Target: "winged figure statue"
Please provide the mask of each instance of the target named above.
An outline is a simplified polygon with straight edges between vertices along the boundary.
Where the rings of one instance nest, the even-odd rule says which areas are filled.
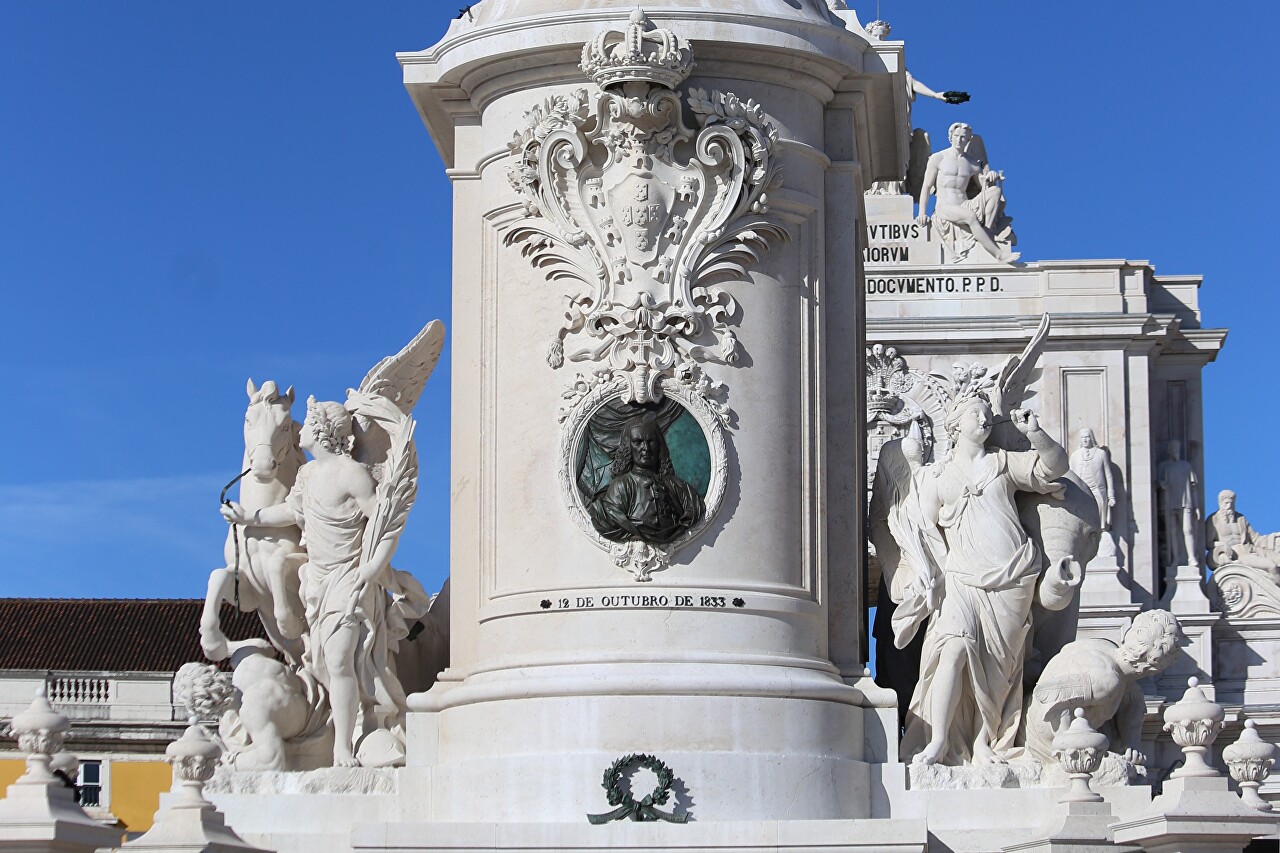
[[[412,412],[440,356],[444,339],[444,324],[432,320],[402,351],[379,362],[342,404],[309,398],[298,445],[312,457],[298,469],[295,483],[283,502],[250,512],[238,503],[226,503],[221,512],[230,523],[261,528],[301,528],[306,559],[299,571],[299,594],[305,610],[300,677],[318,682],[327,698],[334,732],[333,765],[346,766],[394,763],[403,756],[399,725],[406,706],[405,692],[396,674],[394,658],[398,644],[430,607],[431,598],[412,576],[389,565],[417,494],[418,466]]]

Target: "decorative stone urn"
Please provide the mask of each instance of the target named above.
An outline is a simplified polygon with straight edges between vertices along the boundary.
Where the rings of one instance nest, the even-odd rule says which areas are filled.
[[[1223,749],[1222,754],[1231,776],[1239,785],[1241,797],[1245,804],[1260,811],[1271,812],[1274,808],[1258,794],[1258,790],[1261,784],[1268,776],[1276,758],[1277,746],[1263,740],[1258,733],[1255,721],[1247,720],[1239,739],[1233,744]]]
[[[65,736],[70,727],[68,718],[54,710],[48,701],[45,686],[41,685],[35,699],[29,707],[14,717],[10,727],[10,733],[18,742],[19,749],[27,754],[25,775],[18,781],[24,784],[43,784],[59,782],[52,770],[52,757],[62,752]]]
[[[173,779],[167,806],[156,815],[155,823],[147,833],[119,848],[124,851],[145,851],[151,853],[265,853],[261,849],[245,842],[226,823],[225,817],[204,795],[205,784],[212,778],[219,763],[221,751],[198,722],[194,713],[188,717],[189,725],[180,738],[166,748],[166,760],[173,766]]]
[[[1074,718],[1067,728],[1055,736],[1053,741],[1054,755],[1059,761],[1070,779],[1069,786],[1059,801],[1063,803],[1084,802],[1102,802],[1103,798],[1091,790],[1089,783],[1090,778],[1099,768],[1109,746],[1109,739],[1091,727],[1081,707],[1074,710]]]
[[[208,803],[203,794],[204,786],[213,776],[220,758],[220,749],[209,738],[193,714],[189,719],[189,725],[181,737],[166,748],[166,759],[173,767],[175,793],[179,804],[201,805]]]
[[[13,718],[7,734],[18,740],[19,749],[26,753],[26,772],[9,787],[0,801],[0,850],[16,853],[89,853],[119,844],[121,833],[94,820],[77,803],[74,788],[54,773],[55,769],[69,774],[75,771],[75,758],[63,752],[63,744],[70,725],[68,718],[54,709],[48,701],[46,687],[42,684],[30,706]]]
[[[1221,774],[1208,763],[1207,757],[1212,744],[1222,729],[1225,713],[1223,706],[1209,699],[1199,685],[1199,680],[1193,677],[1188,680],[1188,688],[1180,701],[1168,707],[1163,714],[1165,722],[1164,729],[1183,750],[1185,758],[1184,765],[1173,772],[1170,778],[1215,777]]]

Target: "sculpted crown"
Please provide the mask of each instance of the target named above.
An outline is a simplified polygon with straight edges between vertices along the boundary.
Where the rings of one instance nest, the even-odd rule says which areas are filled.
[[[606,31],[584,45],[579,68],[601,88],[628,82],[643,82],[673,89],[688,77],[694,65],[693,55],[687,40],[666,29],[655,29],[643,12],[637,8],[631,14],[625,31],[612,30]]]

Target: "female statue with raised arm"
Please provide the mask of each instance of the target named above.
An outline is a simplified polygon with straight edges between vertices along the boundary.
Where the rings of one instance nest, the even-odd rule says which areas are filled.
[[[917,577],[910,595],[895,615],[896,644],[905,647],[927,616],[933,613],[925,635],[921,673],[908,710],[903,752],[923,764],[999,763],[1010,757],[1021,719],[1023,666],[1035,595],[1047,608],[1058,609],[1069,603],[1079,578],[1064,577],[1061,569],[1052,567],[1041,581],[1042,555],[1020,522],[1014,496],[1020,491],[1050,494],[1060,489],[1053,481],[1068,471],[1066,450],[1042,430],[1035,415],[1024,409],[1011,410],[1010,421],[1033,449],[1021,453],[988,446],[994,422],[991,404],[982,390],[971,386],[956,397],[944,421],[953,444],[950,455],[919,478],[916,499],[917,521],[925,535],[940,529],[946,547]]]

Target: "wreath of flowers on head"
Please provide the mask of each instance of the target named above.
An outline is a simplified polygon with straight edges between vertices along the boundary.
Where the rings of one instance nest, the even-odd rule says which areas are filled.
[[[603,824],[615,820],[650,821],[661,820],[674,823],[684,823],[688,821],[689,814],[678,815],[661,811],[654,807],[665,805],[670,799],[675,773],[663,762],[650,754],[628,754],[613,762],[604,772],[602,785],[610,805],[617,807],[610,813],[587,816],[591,824]],[[657,776],[657,784],[654,790],[639,801],[623,789],[622,782],[626,772],[632,768],[649,770]]]

